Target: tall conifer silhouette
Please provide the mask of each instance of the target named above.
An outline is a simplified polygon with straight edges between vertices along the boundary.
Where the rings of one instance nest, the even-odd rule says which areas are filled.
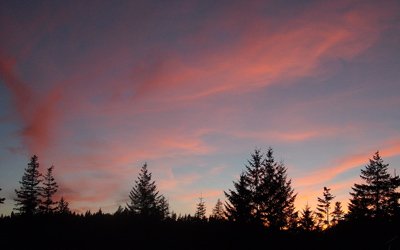
[[[324,229],[328,228],[330,225],[331,204],[331,203],[334,198],[334,196],[330,193],[330,189],[324,186],[323,191],[323,198],[318,197],[317,212],[316,214],[319,220],[319,226],[323,228]]]
[[[223,191],[227,199],[225,205],[226,215],[229,220],[241,223],[246,223],[251,222],[252,218],[252,194],[249,188],[248,181],[246,175],[242,173],[238,181],[234,182],[234,190],[228,190],[228,192]]]
[[[168,204],[165,198],[161,194],[160,196],[154,181],[152,181],[152,174],[148,171],[146,162],[142,167],[139,174],[138,178],[135,182],[135,184],[132,188],[129,195],[130,203],[127,204],[128,209],[132,214],[137,215],[143,217],[160,217],[160,214],[163,218],[168,210]]]
[[[201,197],[200,196],[199,201],[196,206],[195,218],[202,220],[205,220],[206,218],[206,206],[203,198]]]
[[[19,190],[15,190],[17,198],[15,198],[17,209],[21,214],[30,215],[37,214],[40,202],[41,187],[39,186],[41,182],[40,178],[41,176],[38,169],[39,167],[38,156],[34,155],[29,163],[20,182],[21,186]]]
[[[365,168],[361,170],[361,174],[360,176],[363,182],[362,184],[356,184],[352,187],[351,198],[349,206],[349,218],[371,217],[378,218],[382,217],[393,216],[395,211],[399,209],[399,193],[397,189],[400,185],[400,180],[399,176],[391,176],[388,172],[388,168],[389,164],[385,164],[378,151],[377,151],[369,161],[369,164],[365,166]]]
[[[53,176],[53,172],[54,166],[50,166],[52,167],[48,168],[43,180],[42,196],[44,200],[42,202],[40,206],[40,208],[41,212],[46,213],[51,213],[56,210],[56,208],[57,202],[53,201],[53,197],[56,192],[57,192],[58,188],[58,186]]]

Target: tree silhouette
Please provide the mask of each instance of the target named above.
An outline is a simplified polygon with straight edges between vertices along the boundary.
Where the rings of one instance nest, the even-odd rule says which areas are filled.
[[[170,213],[169,210],[169,204],[167,199],[162,195],[161,194],[158,198],[157,203],[157,209],[159,212],[159,217],[162,219],[164,219],[168,217]]]
[[[268,149],[263,165],[265,169],[264,176],[260,190],[260,199],[262,202],[262,211],[263,223],[273,229],[289,228],[296,216],[294,202],[297,195],[291,186],[291,179],[287,180],[287,170],[283,163],[279,163],[274,160],[272,147]]]
[[[334,198],[334,196],[330,193],[330,189],[326,187],[324,187],[323,196],[323,198],[318,197],[317,212],[316,214],[319,220],[319,226],[323,229],[327,229],[330,225],[330,213],[331,203]]]
[[[215,206],[212,211],[210,218],[216,220],[224,220],[225,218],[225,213],[224,209],[223,204],[220,200],[221,199],[218,199]]]
[[[313,212],[310,207],[306,204],[305,208],[302,210],[299,222],[300,228],[305,231],[311,231],[315,230],[315,219],[313,213]]]
[[[291,185],[291,180],[287,178],[287,170],[283,163],[279,163],[274,160],[272,148],[269,148],[264,157],[257,148],[246,166],[246,171],[240,177],[239,183],[234,182],[235,191],[229,190],[229,192],[224,192],[228,200],[226,205],[227,215],[228,219],[243,222],[253,222],[265,225],[273,229],[278,229],[289,228],[297,218],[295,211],[294,203],[296,196]]]
[[[164,217],[168,209],[168,204],[163,196],[158,193],[155,183],[156,182],[151,180],[152,176],[148,171],[146,162],[142,167],[139,174],[138,178],[135,182],[135,184],[130,192],[129,196],[130,202],[127,206],[129,210],[132,214],[137,215],[143,217],[160,217],[160,215]]]
[[[238,182],[234,182],[234,187],[236,191],[228,189],[228,193],[224,191],[225,196],[227,197],[227,201],[225,204],[226,215],[229,220],[234,221],[241,223],[249,223],[252,219],[252,208],[251,204],[252,200],[252,194],[248,186],[248,181],[246,176],[243,172],[239,178]]]
[[[38,158],[35,154],[31,159],[30,163],[28,163],[28,167],[26,168],[23,176],[22,177],[22,181],[20,181],[21,186],[20,190],[15,190],[17,197],[15,200],[17,208],[16,209],[22,214],[28,215],[32,215],[38,212],[38,208],[40,203],[40,199],[41,189],[39,185],[41,182],[40,177],[41,175],[38,170],[39,167]]]
[[[331,213],[332,217],[332,223],[333,225],[337,225],[338,223],[344,219],[344,212],[341,205],[341,202],[337,201],[336,203],[335,201],[335,206],[333,212]]]
[[[360,184],[355,184],[352,188],[353,192],[350,193],[351,197],[349,207],[349,218],[371,217],[376,218],[378,217],[393,216],[394,211],[398,209],[399,205],[399,194],[396,190],[400,185],[400,180],[398,176],[392,177],[388,172],[388,168],[389,164],[385,164],[377,151],[369,161],[369,164],[365,166],[365,169],[362,169],[360,176],[364,183]]]
[[[202,220],[205,220],[206,218],[206,208],[204,200],[201,196],[199,199],[199,201],[196,206],[195,218]]]
[[[58,203],[55,212],[56,210],[56,213],[64,215],[69,214],[70,214],[69,203],[66,201],[65,201],[64,197],[61,197],[60,201]]]
[[[46,214],[51,213],[56,210],[55,204],[57,206],[57,202],[53,201],[53,195],[57,192],[58,186],[53,176],[53,172],[54,166],[50,166],[52,167],[48,168],[43,180],[42,196],[44,199],[41,204],[40,207],[41,212],[46,213]]]
[[[252,209],[251,213],[254,221],[259,222],[257,223],[262,223],[263,218],[262,217],[263,208],[265,204],[262,195],[263,182],[266,175],[265,171],[265,167],[263,165],[264,161],[263,156],[259,149],[255,149],[254,153],[251,154],[251,158],[246,166],[246,176],[249,184],[248,187],[252,195],[251,204]]]
[[[0,204],[3,204],[5,200],[5,198],[0,198]],[[0,192],[2,190],[0,187]]]

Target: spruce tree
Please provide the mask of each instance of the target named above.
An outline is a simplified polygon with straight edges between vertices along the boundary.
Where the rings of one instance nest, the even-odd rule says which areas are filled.
[[[388,172],[388,168],[389,164],[385,164],[378,151],[377,151],[369,161],[369,164],[365,166],[365,169],[362,169],[360,176],[363,182],[362,184],[354,184],[353,191],[349,194],[352,196],[350,201],[348,218],[377,218],[394,216],[393,212],[399,209],[399,193],[397,189],[400,185],[400,180],[398,176],[391,176]]]
[[[323,196],[323,198],[318,197],[317,211],[316,215],[317,215],[319,222],[319,226],[323,229],[327,229],[330,225],[330,217],[331,203],[334,198],[334,196],[330,193],[330,189],[326,187],[324,187]]]
[[[233,182],[235,190],[228,190],[228,192],[223,191],[227,199],[225,206],[226,216],[228,220],[237,222],[242,223],[248,223],[252,221],[252,194],[248,186],[248,181],[246,176],[243,172],[237,182]]]
[[[279,163],[274,160],[272,148],[269,148],[266,154],[265,160],[263,161],[264,169],[264,177],[259,192],[256,196],[260,197],[262,210],[262,221],[264,225],[266,225],[272,229],[280,229],[289,228],[296,213],[295,212],[294,202],[297,195],[291,186],[291,180],[287,178],[287,170],[283,163]]]
[[[50,166],[52,167],[48,168],[43,180],[42,196],[44,200],[43,200],[41,206],[40,204],[40,209],[42,213],[48,214],[54,212],[56,209],[55,205],[57,205],[57,202],[53,201],[53,195],[57,192],[58,186],[53,176],[53,172],[54,166]]]
[[[0,198],[0,204],[3,204],[5,200],[5,198]],[[2,190],[0,187],[0,192]]]
[[[41,181],[40,179],[41,175],[38,170],[39,166],[38,158],[35,154],[31,159],[30,163],[28,163],[28,167],[26,168],[23,176],[21,182],[20,180],[21,187],[19,190],[15,190],[17,197],[15,200],[17,208],[16,208],[21,214],[28,215],[32,215],[37,213],[40,202],[40,198],[41,190],[40,186]]]
[[[196,206],[195,218],[202,220],[205,220],[206,218],[206,208],[204,200],[201,196],[199,199],[199,201]]]
[[[64,215],[69,214],[70,214],[69,203],[66,201],[65,201],[64,197],[61,197],[60,201],[58,203],[55,212],[56,210],[56,213]]]
[[[168,209],[168,204],[165,199],[160,196],[154,181],[152,181],[152,174],[148,171],[146,162],[142,167],[139,174],[138,178],[135,182],[135,184],[130,192],[129,196],[130,202],[127,206],[129,210],[132,214],[140,216],[144,218],[153,217],[158,217],[162,214],[165,215],[165,213]]]
[[[272,148],[269,148],[264,157],[258,149],[251,155],[251,159],[246,166],[246,171],[241,174],[239,182],[234,182],[235,191],[229,190],[229,192],[224,192],[227,198],[226,211],[228,219],[236,221],[249,222],[265,225],[273,229],[277,229],[290,228],[297,220],[297,214],[295,211],[294,203],[296,196],[291,185],[291,180],[287,178],[287,170],[283,163],[279,163],[274,160]]]
[[[224,214],[225,214],[224,208],[223,207],[223,203],[218,199],[215,206],[212,211],[211,217],[209,218],[216,220],[224,220],[225,218]]]
[[[263,185],[263,181],[266,174],[265,169],[263,165],[263,156],[260,150],[256,149],[252,155],[251,153],[251,158],[246,166],[246,173],[247,179],[249,184],[248,187],[252,195],[251,203],[252,213],[253,220],[257,222],[261,223],[262,219],[263,201],[262,193],[261,189]]]
[[[341,205],[341,202],[337,201],[336,203],[335,201],[335,206],[333,212],[331,213],[332,217],[332,223],[333,225],[337,225],[338,223],[344,219],[344,212]]]
[[[309,206],[308,207],[308,203],[303,210],[302,209],[300,220],[299,219],[300,228],[305,231],[311,231],[315,230],[315,219],[313,213],[313,212]]]

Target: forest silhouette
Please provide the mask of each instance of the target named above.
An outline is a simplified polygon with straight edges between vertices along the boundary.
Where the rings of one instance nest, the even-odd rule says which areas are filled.
[[[400,180],[399,176],[389,174],[388,166],[377,151],[361,171],[360,182],[353,185],[346,214],[340,201],[334,201],[335,197],[330,187],[323,187],[320,197],[316,197],[317,205],[315,212],[308,205],[297,211],[294,205],[297,194],[293,188],[285,164],[275,161],[273,149],[269,147],[266,152],[256,149],[251,155],[238,179],[233,181],[233,189],[224,191],[226,202],[219,200],[212,209],[209,217],[205,216],[207,210],[203,197],[200,197],[194,214],[178,215],[169,209],[169,200],[159,192],[146,163],[142,166],[131,190],[127,196],[129,201],[112,213],[94,212],[76,213],[69,206],[69,202],[62,197],[57,202],[53,199],[59,188],[52,172],[57,168],[50,166],[43,175],[39,170],[39,161],[36,155],[32,156],[20,181],[20,188],[16,190],[15,207],[11,215],[1,216],[0,221],[1,249],[159,249],[359,249],[400,249]],[[5,198],[0,198],[0,206],[4,202]]]

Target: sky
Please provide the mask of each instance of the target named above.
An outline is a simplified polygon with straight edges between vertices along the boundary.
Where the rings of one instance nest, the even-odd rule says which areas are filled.
[[[271,146],[274,150],[275,159],[284,163],[297,196],[296,207],[301,210],[308,203],[313,209],[325,186],[331,188],[331,192],[346,209],[352,185],[360,182],[360,171],[378,149],[392,174],[400,171],[400,1],[232,1],[0,1],[0,189],[0,197],[6,197],[5,204],[0,205],[0,214],[10,214],[14,206],[15,191],[32,155],[38,154],[41,172],[54,164],[54,176],[60,187],[56,198],[63,196],[76,212],[95,211],[114,212],[119,205],[125,206],[141,166],[146,162],[159,190],[169,201],[171,210],[183,214],[193,214],[200,196],[204,198],[209,214],[218,199],[225,200],[223,191],[233,188],[233,181],[237,180],[252,152],[258,147],[264,152]]]

